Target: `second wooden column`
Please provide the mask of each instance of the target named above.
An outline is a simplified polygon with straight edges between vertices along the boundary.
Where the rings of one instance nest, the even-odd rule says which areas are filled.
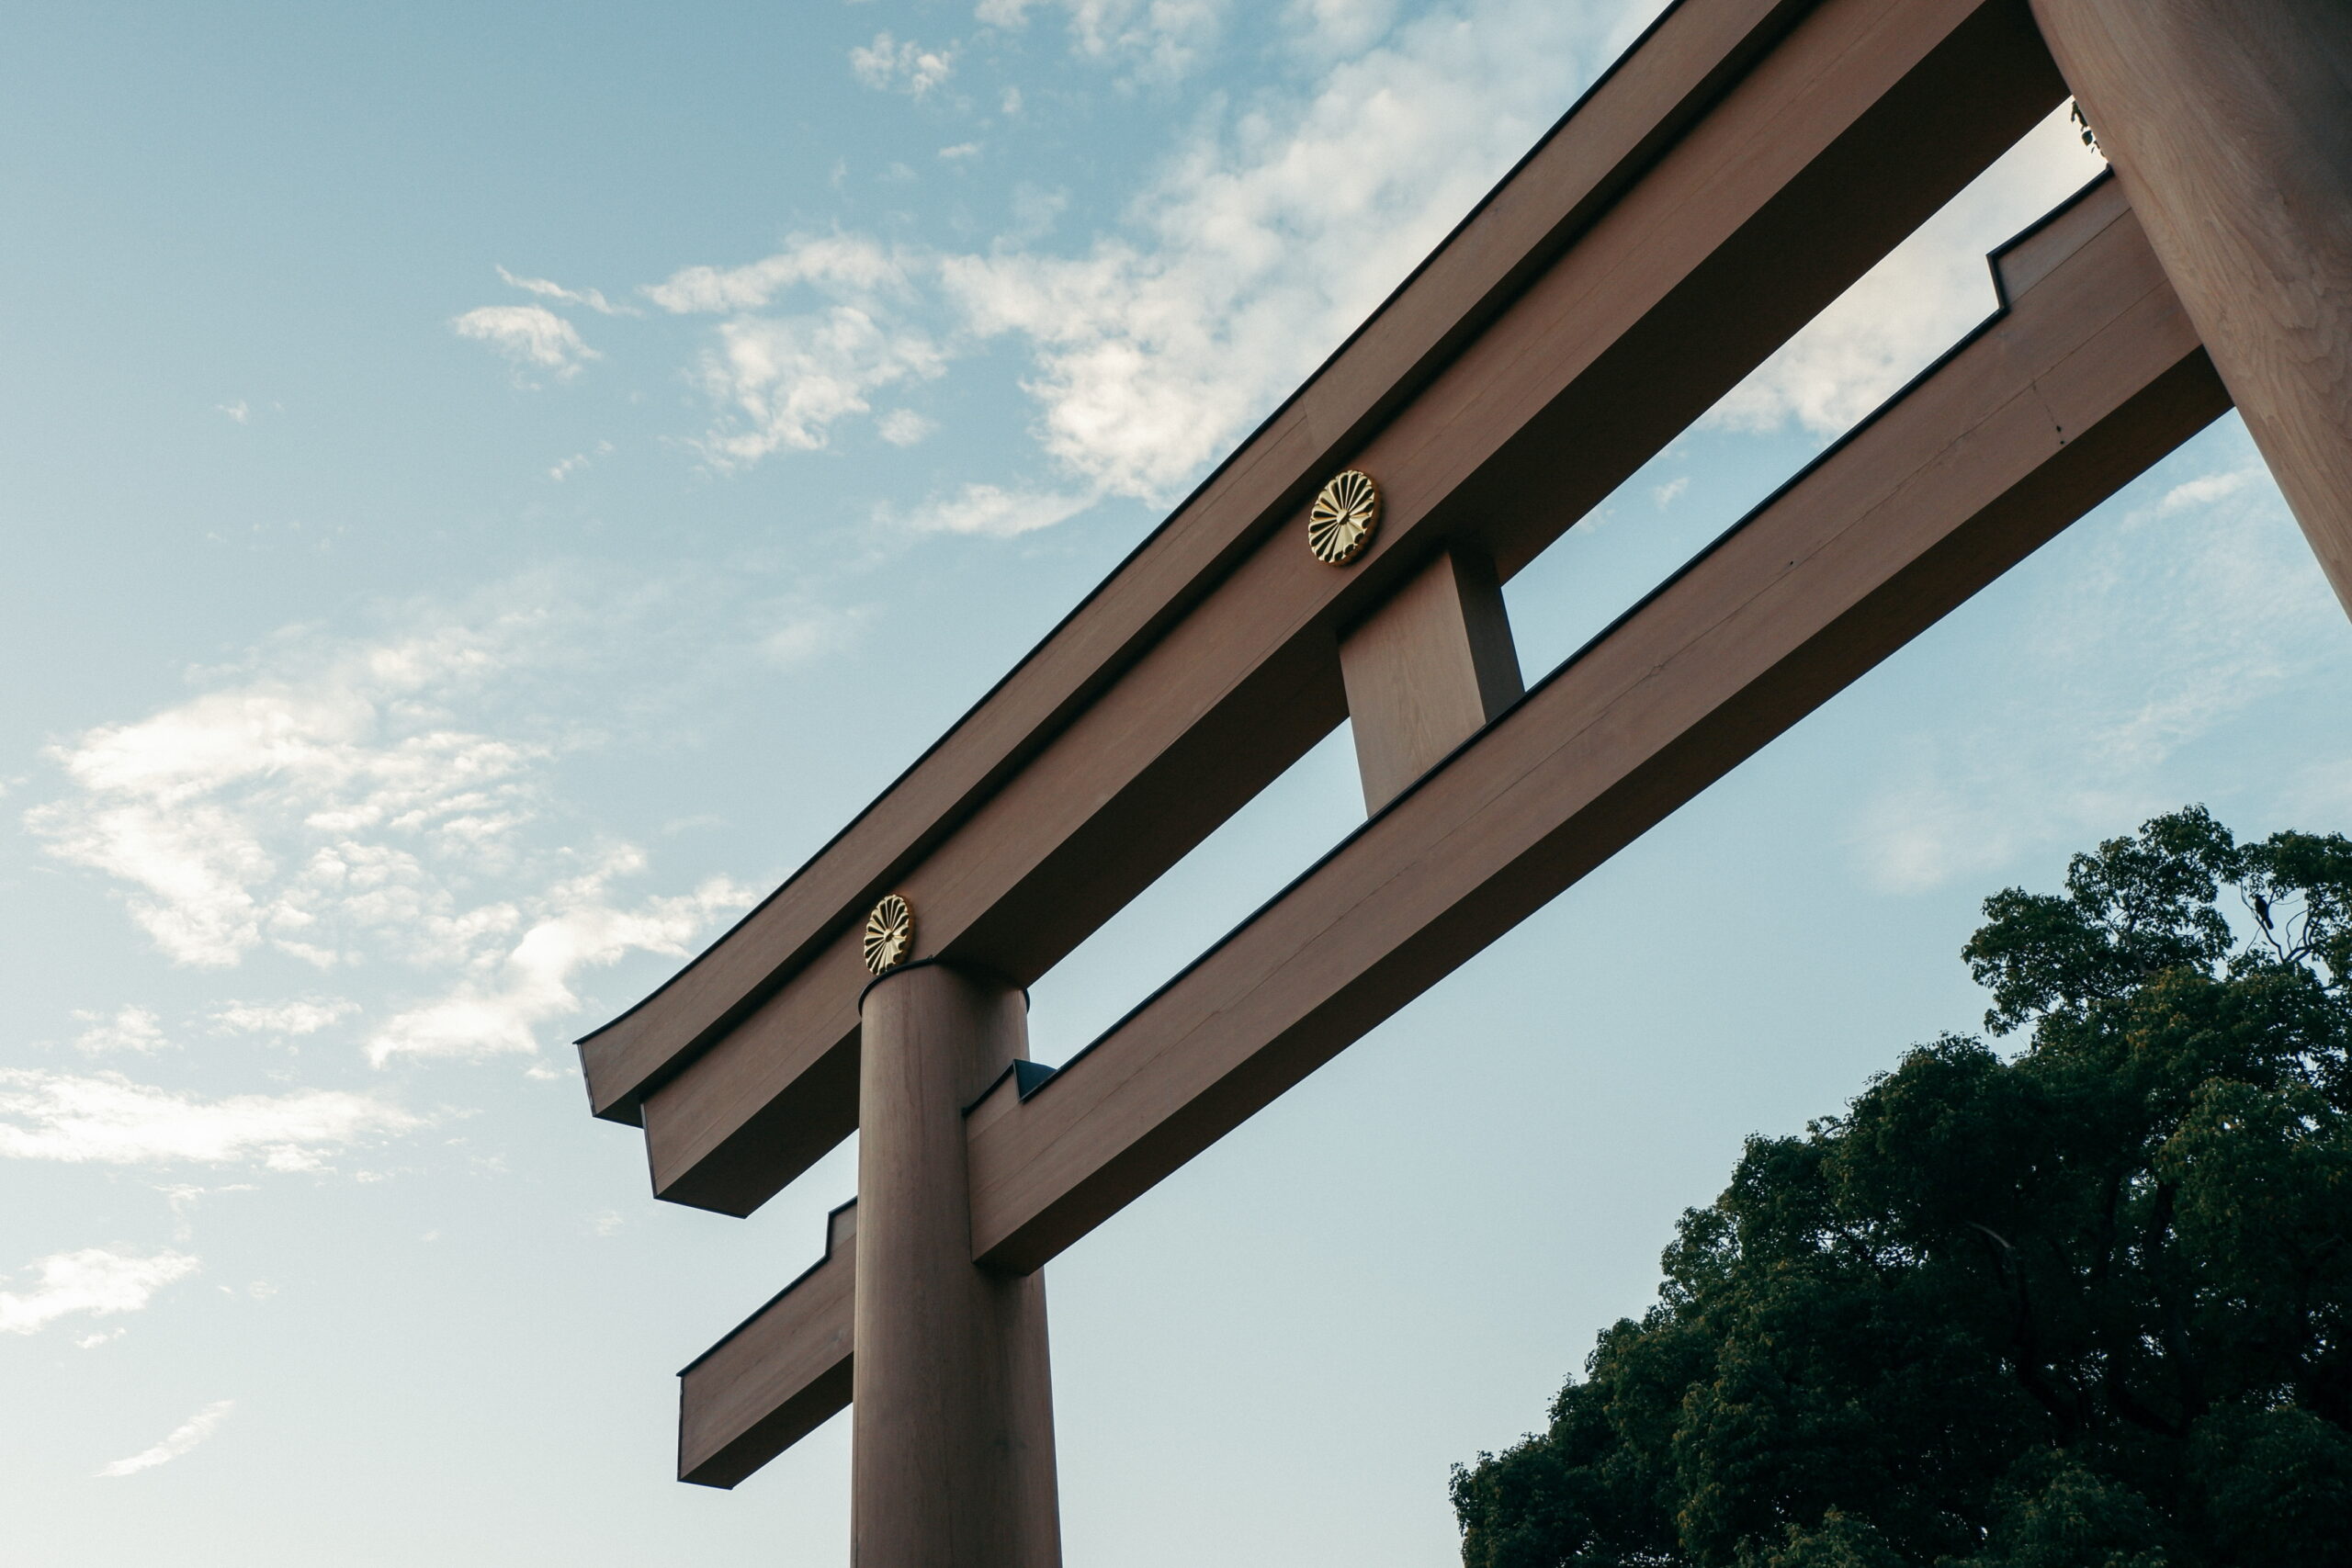
[[[929,962],[890,972],[869,987],[861,1007],[862,1061],[853,1398],[853,1551],[856,1568],[1058,1568],[1059,1541],[1043,1277],[987,1274],[972,1263],[964,1111],[1026,1047],[1024,998],[1018,988]]]
[[[2214,365],[2345,606],[2352,611],[2352,0],[2030,0],[2034,15]]]

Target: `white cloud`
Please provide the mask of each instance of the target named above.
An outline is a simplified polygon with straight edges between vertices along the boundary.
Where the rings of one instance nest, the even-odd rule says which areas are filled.
[[[37,1275],[34,1284],[24,1292],[0,1292],[0,1333],[30,1335],[64,1317],[79,1314],[107,1316],[140,1311],[165,1286],[199,1270],[198,1258],[170,1250],[141,1258],[94,1247],[42,1258],[30,1266]]]
[[[1039,408],[1035,434],[1057,482],[977,481],[910,519],[917,530],[1010,535],[1061,519],[1104,495],[1170,500],[1361,321],[1571,99],[1578,73],[1563,62],[1601,57],[1653,5],[1597,19],[1532,0],[1472,0],[1423,16],[1373,51],[1322,72],[1309,91],[1274,95],[1199,130],[1134,200],[1125,225],[1071,255],[1025,250],[1044,231],[1030,221],[984,253],[931,254],[845,234],[797,239],[777,254],[741,267],[688,267],[645,292],[667,310],[726,312],[701,377],[723,417],[699,444],[721,467],[741,467],[783,449],[820,447],[840,420],[870,412],[871,393],[896,381],[943,375],[950,359],[1003,337],[1026,345],[1031,369],[1021,387]],[[1214,35],[1217,6],[1081,1],[1061,6],[1080,53],[1168,55]],[[1368,38],[1383,25],[1379,6],[1309,8]],[[787,290],[804,286],[833,302],[815,313],[761,315]],[[977,16],[999,28],[1023,26],[1033,6],[992,0]]]
[[[0,1069],[0,1157],[99,1164],[255,1164],[282,1172],[320,1168],[322,1153],[375,1141],[421,1125],[423,1119],[372,1096],[327,1089],[302,1089],[277,1095],[245,1094],[211,1100],[135,1082],[115,1072],[75,1076],[34,1069]]]
[[[982,144],[977,141],[967,141],[940,148],[938,157],[951,162],[967,160],[977,157],[982,150]]]
[[[232,1411],[233,1401],[222,1400],[208,1405],[154,1446],[137,1454],[109,1463],[96,1473],[102,1478],[125,1476],[158,1466],[185,1454],[213,1435]]]
[[[164,1037],[159,1018],[153,1011],[132,1005],[124,1005],[110,1018],[77,1010],[75,1019],[92,1024],[75,1039],[76,1047],[91,1055],[127,1051],[146,1054],[166,1048],[171,1043]]]
[[[1096,502],[1098,494],[1083,491],[1008,490],[990,484],[971,482],[951,497],[925,504],[905,519],[911,531],[1010,537],[1058,524]]]
[[[1652,493],[1655,503],[1662,510],[1668,507],[1687,491],[1690,481],[1689,476],[1684,475],[1655,487]]]
[[[912,410],[900,408],[885,414],[876,423],[877,433],[890,445],[902,447],[910,446],[923,440],[936,429],[935,423]]]
[[[539,297],[584,306],[599,313],[608,315],[635,315],[640,313],[632,306],[612,304],[598,289],[572,290],[548,279],[517,276],[501,265],[494,268],[501,279],[513,287]]]
[[[1394,21],[1396,9],[1396,0],[1292,0],[1287,8],[1288,19],[1304,32],[1312,48],[1337,54],[1360,50],[1378,39]]]
[[[900,88],[919,99],[945,81],[953,71],[953,46],[943,50],[925,50],[912,40],[899,42],[888,30],[878,33],[870,45],[851,50],[849,58],[854,75],[866,85],[883,90]]]
[[[249,423],[252,410],[246,400],[240,399],[229,403],[215,404],[216,410],[233,422],[242,424]]]
[[[689,895],[649,899],[631,910],[616,908],[606,899],[607,884],[616,876],[641,869],[642,855],[626,849],[612,853],[604,866],[556,888],[536,902],[540,912],[503,955],[477,957],[463,980],[439,999],[395,1015],[374,1032],[366,1048],[370,1060],[379,1066],[398,1055],[456,1056],[537,1053],[536,1026],[577,1010],[582,1003],[570,986],[582,968],[613,964],[632,950],[684,957],[692,939],[708,928],[718,915],[740,912],[752,899],[750,890],[725,878],[712,878]]]
[[[740,468],[785,448],[813,450],[826,446],[832,427],[843,419],[871,413],[870,393],[900,381],[931,379],[944,373],[948,355],[927,328],[905,319],[919,298],[920,276],[931,265],[926,258],[858,236],[835,234],[796,238],[782,252],[741,267],[687,267],[643,291],[656,305],[673,313],[726,313],[696,374],[723,418],[695,445],[720,468]],[[813,294],[820,308],[787,315],[753,314],[779,297],[796,289]]]
[[[1117,60],[1134,64],[1139,76],[1164,81],[1181,74],[1216,41],[1226,7],[1222,0],[979,0],[974,15],[979,23],[1010,30],[1025,27],[1031,11],[1041,7],[1064,14],[1074,54],[1099,60]]]
[[[543,368],[563,378],[576,374],[582,363],[601,356],[586,344],[571,323],[541,305],[482,306],[454,318],[450,324],[458,336],[489,344],[518,367]]]
[[[2253,486],[2256,486],[2268,478],[2267,470],[2259,462],[2245,462],[2233,468],[2219,470],[2179,483],[2169,490],[2157,504],[2157,513],[2168,515],[2188,509],[2210,506]]]
[[[2104,163],[2080,142],[2061,107],[1860,279],[1723,400],[1707,420],[1717,427],[1762,432],[1793,423],[1820,436],[1841,434],[1863,418],[1993,310],[1997,303],[1984,256],[2098,173]]]
[[[861,235],[835,234],[794,237],[784,251],[747,265],[727,268],[700,265],[681,269],[662,283],[641,290],[659,308],[673,313],[725,313],[758,310],[786,289],[805,285],[818,288],[841,299],[866,299],[880,295],[907,296],[915,281],[910,267],[917,263],[910,254],[888,248]]]
[[[944,260],[944,283],[976,334],[1017,334],[1030,343],[1035,371],[1023,386],[1041,405],[1040,442],[1058,464],[1107,492],[1163,502],[1181,491],[1367,315],[1571,99],[1577,74],[1563,63],[1599,51],[1601,28],[1560,7],[1502,0],[1430,13],[1400,30],[1388,43],[1329,70],[1310,93],[1254,107],[1195,137],[1135,203],[1125,232],[1102,237],[1082,255],[1057,256],[1007,250]]]
[[[432,882],[423,858],[441,852],[484,857],[536,814],[536,792],[525,774],[545,750],[452,726],[431,699],[489,673],[536,618],[522,611],[478,626],[449,626],[331,656],[324,668],[295,679],[264,677],[201,695],[141,721],[99,727],[51,751],[80,793],[27,812],[27,825],[61,858],[104,871],[132,886],[131,915],[167,954],[184,964],[227,966],[263,943],[322,965],[335,963],[341,947],[324,918],[332,908],[360,926],[403,925],[422,940],[488,916],[457,911]]]
[[[70,788],[26,813],[26,824],[59,859],[103,872],[125,888],[130,915],[171,960],[226,969],[271,951],[322,969],[350,969],[383,976],[369,1004],[379,1021],[364,1034],[373,1059],[532,1050],[537,1026],[582,1004],[571,983],[584,969],[643,949],[679,955],[721,910],[749,902],[745,890],[715,881],[680,897],[623,897],[618,882],[643,870],[645,858],[629,845],[578,839],[551,798],[546,776],[562,744],[499,735],[485,719],[502,694],[553,662],[587,659],[588,620],[606,643],[623,609],[588,614],[571,594],[510,582],[475,615],[436,616],[386,640],[335,643],[292,637],[260,668],[139,721],[97,727],[51,750]],[[358,1010],[350,1000],[300,995],[216,1003],[216,1029],[289,1037],[323,1029]],[[329,1114],[356,1101],[237,1101],[238,1114]],[[93,1046],[160,1032],[125,1014]],[[252,1134],[283,1162],[305,1139]]]
[[[891,328],[854,305],[837,305],[825,312],[789,318],[737,317],[719,327],[719,346],[704,357],[701,378],[715,401],[737,413],[698,444],[702,451],[722,468],[752,463],[783,447],[813,450],[826,446],[831,426],[845,417],[871,412],[867,394],[905,379],[932,379],[944,372],[944,355],[925,333]]]
[[[298,1037],[318,1032],[358,1010],[358,1004],[344,998],[304,998],[268,1003],[230,1002],[210,1016],[218,1028],[227,1032]]]

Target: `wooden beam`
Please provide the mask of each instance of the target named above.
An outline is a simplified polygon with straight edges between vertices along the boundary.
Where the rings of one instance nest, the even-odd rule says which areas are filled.
[[[729,1489],[849,1404],[853,1387],[856,1211],[854,1199],[829,1215],[825,1255],[752,1315],[680,1372],[679,1480]]]
[[[892,874],[920,913],[922,952],[1033,981],[1340,721],[1343,705],[1336,642],[1441,547],[1473,543],[1506,579],[1680,431],[2059,100],[2057,76],[2018,0],[1825,0],[1629,184],[1616,172],[1660,110],[1611,105],[1600,147],[1575,134],[1581,114],[1528,167],[1578,190],[1619,182],[1616,198],[1480,333],[1348,450],[1348,462],[1378,477],[1387,497],[1381,531],[1366,555],[1342,571],[1315,562],[1295,535],[1311,485],[1329,471],[1328,449],[1291,426],[1302,447],[1261,451],[1249,472],[1278,484],[1217,561],[1225,574],[953,830]],[[747,1213],[852,1129],[860,967],[852,913],[834,905],[814,956],[763,970],[765,996],[693,1036],[705,1049],[641,1102],[657,1194],[727,1213]],[[1715,79],[1713,65],[1685,62],[1689,93]],[[1733,0],[1685,7],[1694,16],[1734,15]],[[716,1005],[720,987],[707,976],[689,988]],[[1556,150],[1575,177],[1544,162]]]
[[[1442,552],[1339,644],[1351,728],[1368,813],[1376,811],[1521,695],[1523,685],[1500,589],[1491,563],[1467,546]]]
[[[997,1084],[966,1119],[977,1251],[998,1267],[1035,1267],[1361,1032],[1481,942],[1455,907],[1494,886],[1503,928],[1647,825],[2219,412],[2225,402],[2112,184],[2099,184],[2002,253],[1996,273],[2017,304],[1787,488],[1246,926],[1052,1078],[1029,1074]],[[821,1419],[808,1390],[847,1401],[847,1299],[797,1303],[787,1292],[700,1364],[741,1343],[719,1377],[687,1382],[683,1448],[762,1461]],[[1415,945],[1429,910],[1369,904],[1363,931],[1340,918],[1372,859],[1444,859],[1461,849],[1476,859],[1432,888],[1437,914]],[[1369,933],[1363,962],[1332,976],[1320,1003],[1296,975]],[[1386,992],[1363,992],[1363,975],[1399,958],[1413,969]],[[1547,846],[1512,861],[1514,843]]]
[[[2352,611],[2352,2],[2320,0],[2034,0],[2035,15],[2244,418],[2342,603]]]
[[[635,1123],[641,1096],[746,1014],[782,978],[819,959],[840,931],[993,792],[1326,477],[1329,469],[1451,357],[1785,32],[1814,0],[1679,0],[1346,343],[1029,656],[786,884],[662,988],[579,1043],[594,1113]]]
[[[2117,187],[2108,181],[2003,259],[2037,280],[2001,317],[1380,815],[1024,1100],[1001,1088],[973,1111],[968,1124],[975,1258],[1008,1271],[1037,1268],[1441,978],[2223,412],[2227,398]]]

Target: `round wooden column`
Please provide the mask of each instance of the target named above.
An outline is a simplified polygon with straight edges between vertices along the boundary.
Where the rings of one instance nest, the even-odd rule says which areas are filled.
[[[889,973],[870,986],[861,1005],[861,1079],[853,1405],[853,1556],[857,1568],[1058,1568],[1059,1546],[1043,1276],[1004,1278],[972,1264],[964,1111],[1026,1047],[1024,998],[1017,988],[922,962]]]
[[[2352,611],[2352,0],[2030,0],[2039,25],[2217,368],[2346,608]]]

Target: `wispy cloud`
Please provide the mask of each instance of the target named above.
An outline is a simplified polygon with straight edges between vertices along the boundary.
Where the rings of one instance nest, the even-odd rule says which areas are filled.
[[[362,1034],[373,1060],[533,1050],[533,1030],[582,1003],[571,987],[582,971],[640,950],[682,956],[695,937],[751,896],[721,878],[678,896],[624,896],[623,884],[647,868],[633,846],[567,830],[548,778],[564,741],[498,734],[499,694],[570,653],[581,609],[568,595],[510,583],[478,614],[433,614],[405,633],[370,641],[290,640],[255,669],[143,719],[96,728],[51,750],[69,791],[27,812],[26,824],[59,859],[102,872],[125,889],[130,914],[168,957],[185,965],[228,969],[271,951],[322,970],[389,964],[394,980],[372,998],[379,1021]],[[290,1036],[322,1029],[356,1010],[347,999],[252,998],[215,1010],[216,1029]],[[124,1015],[94,1022],[93,1048],[161,1039],[160,1021]]]
[[[1010,537],[1052,526],[1085,509],[1100,498],[1098,491],[1010,489],[986,483],[969,483],[947,497],[926,502],[903,518],[904,525],[914,532]]]
[[[168,955],[185,964],[227,966],[264,942],[322,966],[335,964],[344,947],[328,918],[401,933],[411,945],[460,943],[495,911],[459,910],[427,872],[426,859],[446,852],[493,855],[538,808],[527,771],[546,749],[455,727],[433,700],[488,672],[530,628],[528,613],[348,649],[306,674],[259,678],[201,695],[140,721],[99,727],[51,751],[80,793],[28,812],[27,825],[63,859],[104,871],[132,886],[131,914]]]
[[[582,969],[613,963],[634,950],[684,957],[692,939],[710,927],[718,914],[738,912],[752,899],[751,890],[725,877],[712,878],[688,895],[648,899],[633,908],[618,908],[608,899],[608,884],[616,876],[642,869],[644,856],[632,850],[616,850],[601,867],[551,889],[535,902],[541,913],[502,955],[485,956],[443,998],[396,1015],[374,1032],[368,1044],[368,1058],[379,1065],[396,1055],[448,1056],[537,1052],[536,1025],[574,1012],[581,1004],[571,985]]]
[[[81,1077],[36,1069],[0,1069],[0,1157],[115,1165],[254,1165],[282,1172],[318,1169],[327,1153],[368,1143],[420,1126],[423,1119],[375,1096],[329,1089],[302,1089],[277,1095],[248,1094],[212,1099],[139,1083],[113,1071]]]
[[[598,290],[594,288],[577,290],[567,288],[549,279],[521,276],[511,272],[503,265],[497,265],[495,269],[501,279],[513,287],[538,297],[583,306],[600,314],[631,316],[640,313],[634,306],[613,304]]]
[[[584,342],[571,322],[541,305],[481,306],[452,319],[451,327],[461,337],[489,344],[519,369],[528,367],[548,371],[560,378],[574,376],[585,362],[601,356]]]
[[[899,42],[888,30],[878,33],[870,45],[852,49],[849,57],[854,74],[865,85],[882,90],[899,89],[920,99],[946,80],[953,73],[953,48],[925,49],[910,39]]]
[[[1082,57],[1123,62],[1146,80],[1170,80],[1184,73],[1216,41],[1227,7],[1223,0],[979,0],[974,16],[981,24],[1009,30],[1026,27],[1032,11],[1058,11],[1066,21],[1072,52]]]
[[[94,1247],[39,1258],[30,1267],[36,1278],[30,1288],[18,1292],[0,1292],[0,1333],[30,1335],[62,1318],[75,1315],[107,1316],[140,1311],[165,1286],[198,1272],[199,1259],[170,1249],[143,1258]]]
[[[814,451],[827,445],[831,427],[844,418],[871,412],[870,393],[899,382],[934,378],[945,371],[945,355],[925,333],[891,325],[858,305],[840,304],[820,312],[788,318],[737,318],[720,326],[718,347],[705,357],[700,377],[714,400],[737,415],[700,443],[700,448],[722,468],[751,463],[786,447]]]
[[[76,1011],[76,1019],[91,1025],[75,1039],[77,1048],[89,1055],[102,1055],[126,1052],[147,1054],[164,1049],[171,1043],[164,1035],[158,1014],[135,1005],[123,1005],[110,1018],[85,1011]]]
[[[944,374],[951,361],[1003,339],[1026,350],[1037,442],[1054,474],[1047,480],[980,478],[909,519],[917,530],[1012,535],[1066,517],[1103,495],[1170,500],[1363,318],[1572,97],[1579,74],[1562,62],[1601,59],[1652,6],[1637,4],[1600,17],[1533,0],[1464,0],[1393,29],[1383,7],[1331,3],[1299,14],[1337,37],[1386,41],[1316,73],[1306,86],[1210,118],[1137,195],[1123,222],[1075,254],[1036,250],[1034,224],[979,252],[927,251],[845,233],[804,237],[748,265],[688,267],[644,292],[665,310],[721,313],[700,378],[722,416],[700,445],[722,467],[743,467],[787,448],[814,449],[844,420],[869,415],[877,389]],[[1042,8],[1063,14],[1080,54],[1176,60],[1215,39],[1222,6],[1091,0],[1042,6],[1021,0],[989,0],[975,15],[993,28],[1018,28]]]
[[[910,298],[919,260],[910,254],[854,234],[833,233],[794,238],[782,251],[752,264],[730,267],[698,265],[682,269],[662,283],[641,290],[657,307],[674,314],[734,312],[759,310],[786,289],[804,285],[819,287],[838,297],[862,298],[886,294]]]
[[[270,1035],[284,1038],[307,1036],[324,1029],[358,1010],[358,1004],[346,998],[296,998],[271,1003],[230,1002],[210,1015],[217,1029],[232,1033]]]
[[[154,1446],[137,1454],[109,1463],[95,1473],[101,1479],[126,1476],[156,1467],[188,1452],[214,1434],[233,1410],[234,1401],[221,1400],[206,1406]]]

